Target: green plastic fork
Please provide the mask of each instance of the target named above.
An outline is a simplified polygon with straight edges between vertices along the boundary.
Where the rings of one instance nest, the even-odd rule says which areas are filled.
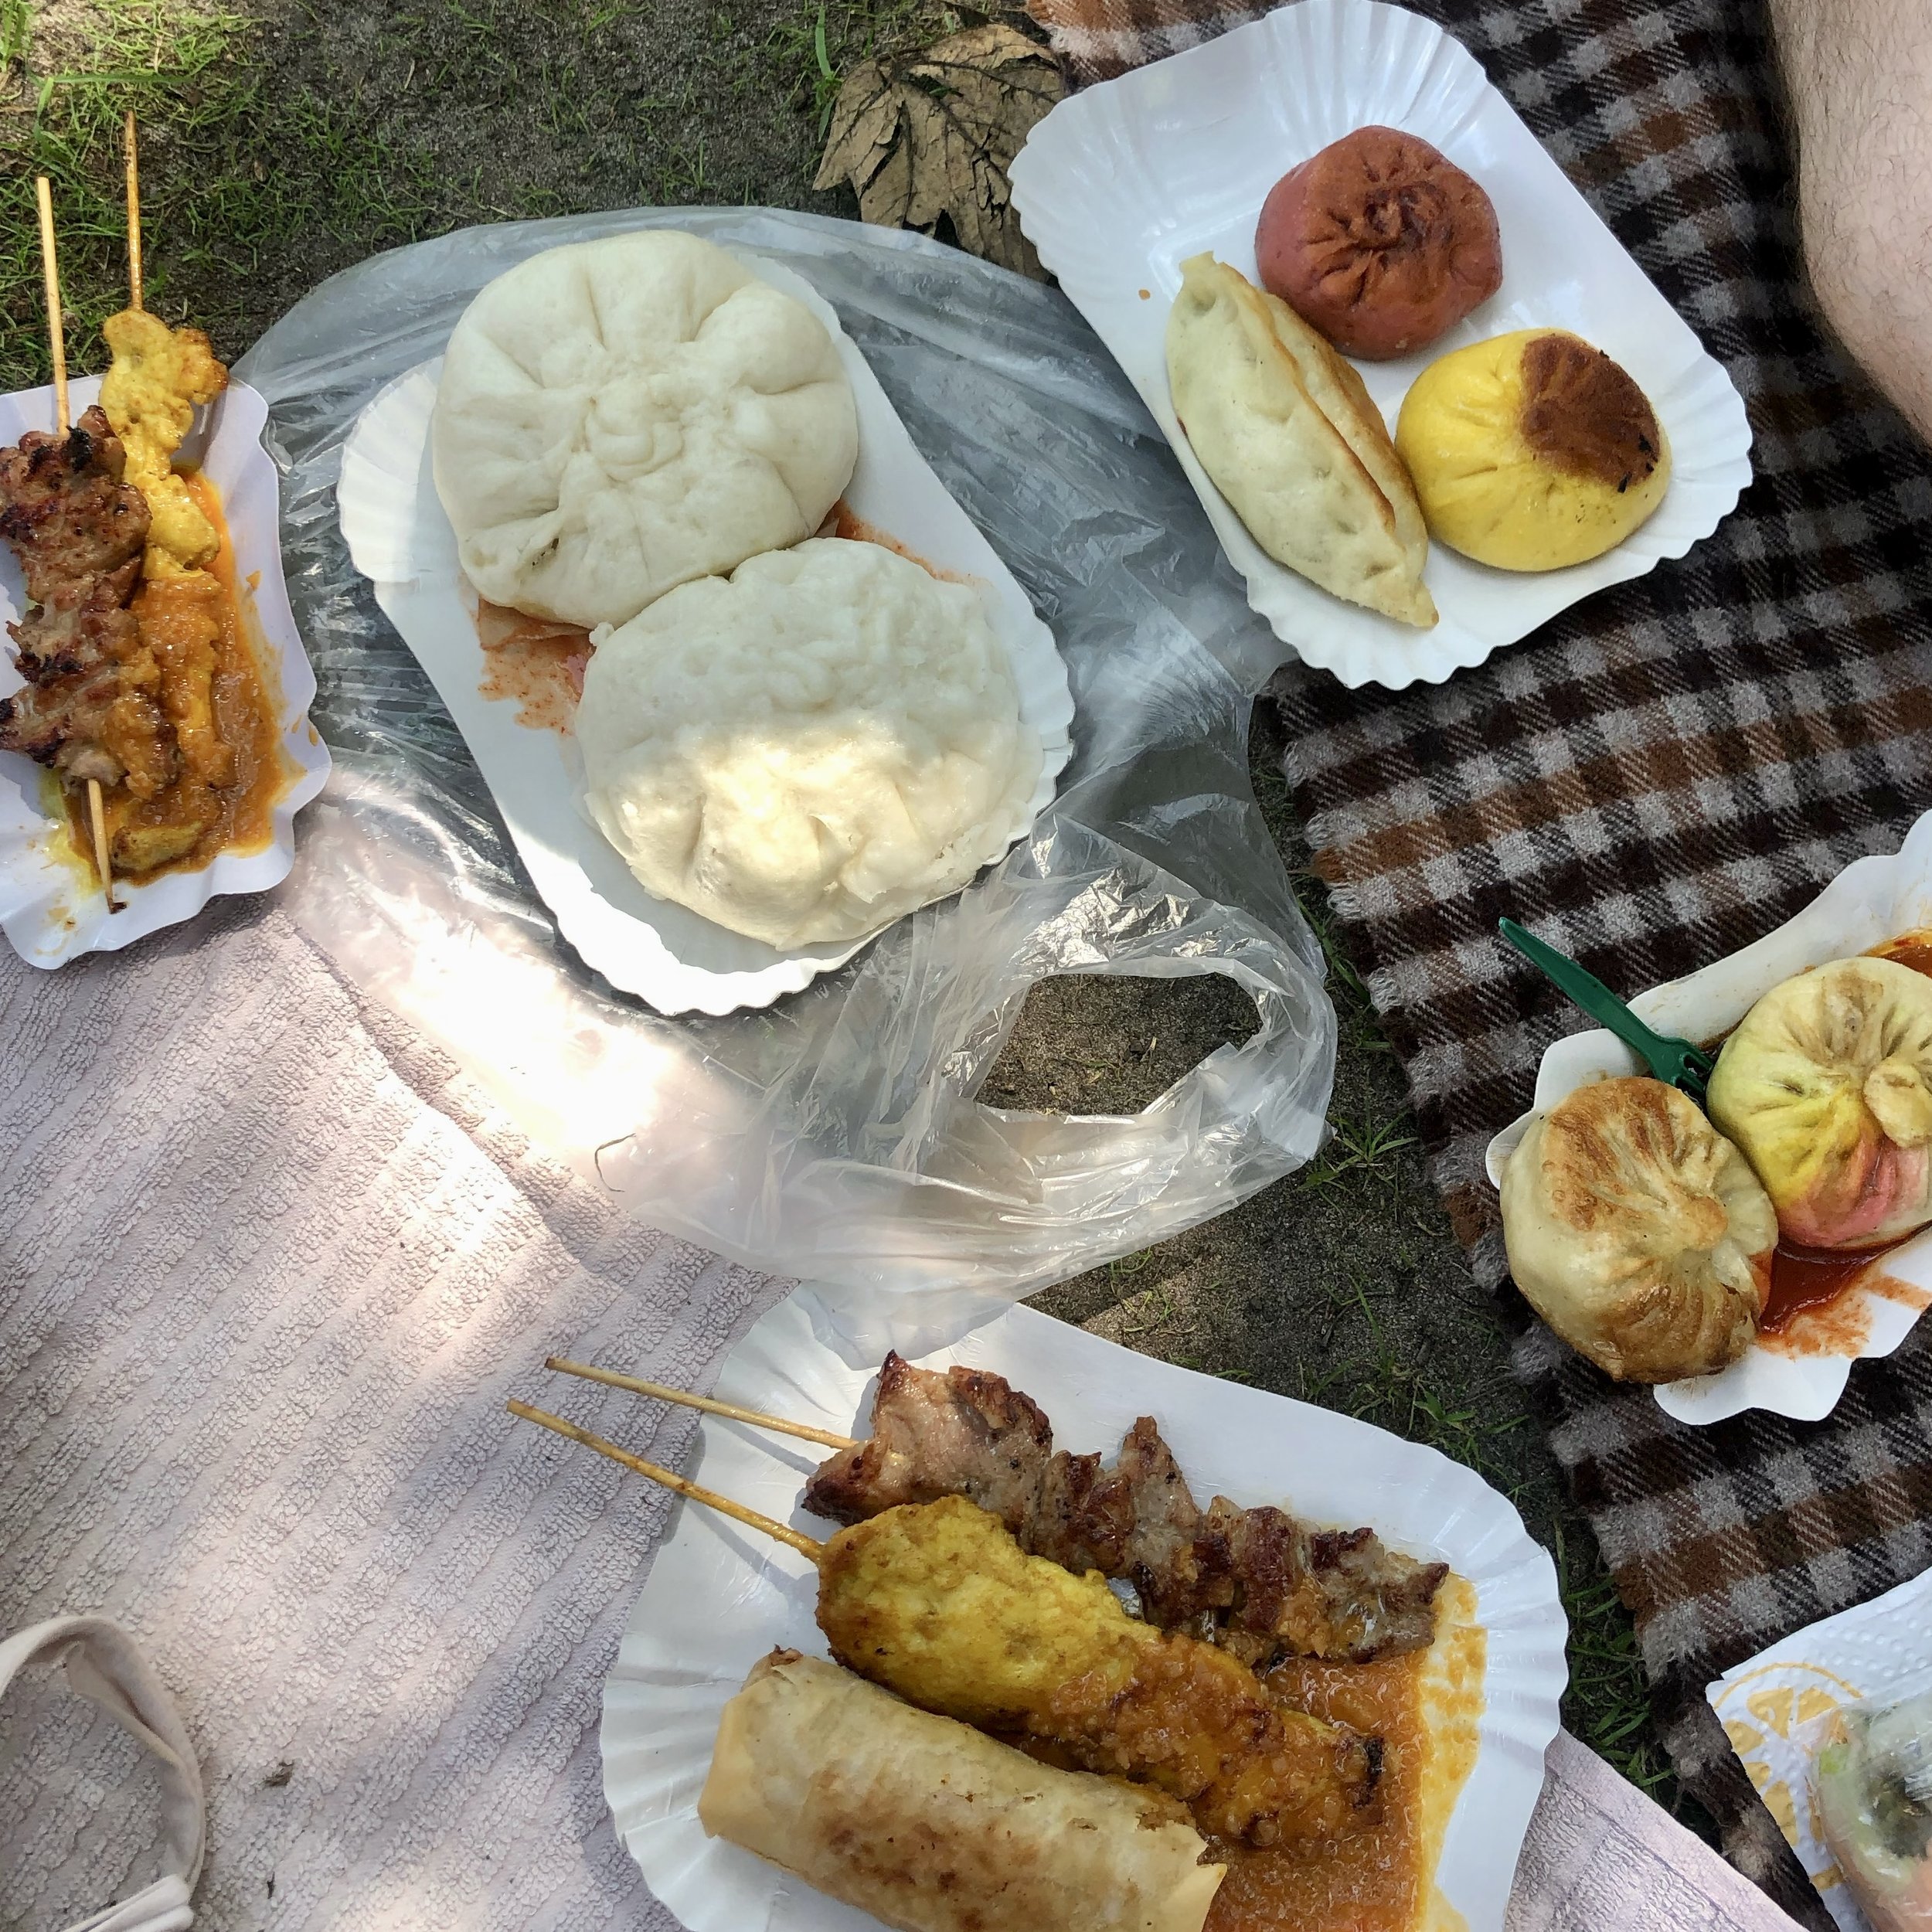
[[[1498,920],[1498,929],[1505,940],[1533,964],[1574,1003],[1637,1053],[1657,1079],[1675,1087],[1703,1107],[1715,1062],[1709,1054],[1688,1040],[1659,1034],[1639,1019],[1624,1002],[1582,966],[1536,937],[1515,920],[1505,917]]]

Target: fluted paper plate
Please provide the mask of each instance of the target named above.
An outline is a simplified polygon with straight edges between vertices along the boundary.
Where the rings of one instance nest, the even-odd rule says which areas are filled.
[[[306,716],[316,685],[286,594],[278,536],[278,475],[260,439],[267,415],[264,399],[246,384],[233,381],[209,411],[191,446],[220,495],[265,686],[276,706],[281,749],[295,777],[274,808],[270,842],[253,852],[223,852],[203,868],[165,872],[146,881],[116,880],[123,910],[110,916],[90,868],[73,852],[66,821],[47,810],[43,770],[24,755],[0,752],[0,927],[23,961],[49,969],[88,952],[114,951],[197,914],[213,896],[264,891],[281,883],[294,864],[295,812],[320,792],[331,769],[328,753]],[[0,397],[0,444],[13,444],[29,430],[50,430],[56,419],[49,387]],[[19,619],[25,600],[20,572],[10,550],[0,549],[0,623]],[[98,378],[70,383],[70,413],[76,418],[98,396]],[[9,651],[0,650],[0,697],[22,684]]]
[[[1284,1502],[1318,1522],[1374,1526],[1395,1548],[1446,1561],[1475,1586],[1488,1645],[1478,1760],[1452,1817],[1438,1870],[1437,1885],[1473,1932],[1501,1932],[1518,1854],[1543,1782],[1543,1754],[1558,1726],[1567,1633],[1553,1564],[1510,1504],[1465,1466],[1366,1423],[1137,1354],[1020,1306],[922,1360],[995,1369],[1040,1402],[1065,1446],[1111,1451],[1138,1415],[1156,1417],[1198,1497],[1223,1493],[1245,1505]],[[824,1655],[814,1616],[817,1577],[802,1557],[702,1508],[682,1505],[632,1614],[606,1690],[601,1735],[605,1789],[617,1828],[654,1892],[692,1932],[879,1932],[877,1920],[835,1902],[736,1846],[706,1837],[696,1813],[722,1709],[756,1659],[778,1644]],[[835,1331],[832,1316],[808,1291],[800,1291],[760,1320],[727,1361],[716,1393],[725,1400],[847,1433],[869,1414],[872,1369],[852,1369],[821,1338]],[[821,1536],[828,1527],[798,1507],[802,1481],[818,1458],[810,1445],[706,1417],[692,1474],[702,1484]]]
[[[1750,429],[1733,383],[1458,43],[1430,21],[1379,0],[1301,0],[1222,36],[1066,98],[1036,126],[1010,169],[1013,202],[1026,233],[1139,391],[1179,456],[1257,611],[1301,658],[1351,686],[1438,682],[1521,638],[1591,592],[1645,573],[1712,533],[1750,479]],[[1494,202],[1501,230],[1505,280],[1498,294],[1423,352],[1398,361],[1355,365],[1391,427],[1413,379],[1440,354],[1499,333],[1546,325],[1569,328],[1607,351],[1644,387],[1671,440],[1674,471],[1665,501],[1644,526],[1603,558],[1560,571],[1529,574],[1495,571],[1433,544],[1426,574],[1441,621],[1425,632],[1335,598],[1265,555],[1196,461],[1172,410],[1165,361],[1165,330],[1184,259],[1206,250],[1253,279],[1255,226],[1266,193],[1287,170],[1356,128],[1379,123],[1426,138],[1477,179]]]
[[[1632,1011],[1660,1032],[1696,1041],[1712,1040],[1730,1031],[1772,987],[1813,967],[1870,951],[1904,934],[1932,927],[1932,813],[1917,820],[1898,854],[1869,856],[1847,866],[1805,909],[1757,943],[1686,978],[1658,986],[1628,1001]],[[1675,1420],[1702,1426],[1757,1408],[1804,1422],[1821,1420],[1835,1410],[1848,1384],[1853,1360],[1888,1356],[1900,1346],[1932,1301],[1932,1230],[1883,1254],[1878,1287],[1852,1285],[1832,1306],[1828,1321],[1799,1324],[1785,1340],[1761,1340],[1722,1373],[1658,1386],[1656,1401]],[[1599,1079],[1645,1073],[1638,1057],[1607,1030],[1594,1029],[1561,1038],[1545,1051],[1539,1070],[1533,1107],[1494,1138],[1486,1152],[1487,1173],[1499,1188],[1505,1167],[1535,1117],[1580,1087]]]
[[[429,675],[468,743],[537,889],[578,954],[612,982],[668,1015],[695,1010],[713,1015],[767,1005],[852,958],[868,940],[780,950],[649,893],[580,808],[583,777],[573,740],[517,721],[518,704],[482,696],[486,667],[454,534],[434,488],[428,440],[440,359],[407,372],[368,403],[345,447],[338,497],[342,525],[355,566],[372,581],[378,603]],[[1039,737],[1043,763],[1033,794],[1005,830],[1007,845],[1023,837],[1051,799],[1070,753],[1073,706],[1063,662],[1023,590],[925,460],[835,311],[801,276],[764,257],[734,250],[748,268],[808,306],[832,334],[854,390],[859,425],[859,464],[843,499],[854,512],[931,563],[976,582],[988,621],[1006,647],[1018,689],[1022,722]]]

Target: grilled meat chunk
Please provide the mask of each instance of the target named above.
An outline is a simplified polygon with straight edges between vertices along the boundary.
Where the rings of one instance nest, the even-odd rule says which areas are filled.
[[[43,432],[27,432],[17,446],[0,451],[0,537],[13,547],[20,560],[30,601],[46,604],[60,583],[107,576],[134,561],[138,572],[150,523],[148,509],[139,492],[122,481],[125,454],[97,403],[90,407],[64,437]]]
[[[1319,1530],[1273,1507],[1246,1510],[1219,1497],[1202,1512],[1151,1418],[1136,1421],[1111,1470],[1099,1457],[1053,1450],[1050,1424],[1039,1406],[995,1374],[957,1367],[942,1373],[918,1369],[893,1353],[882,1368],[870,1440],[828,1458],[806,1485],[806,1507],[838,1522],[858,1523],[893,1507],[957,1494],[998,1517],[1025,1549],[1080,1574],[1090,1570],[1133,1583],[1149,1621],[1215,1641],[1259,1668],[1289,1655],[1358,1662],[1425,1648],[1434,1638],[1435,1600],[1448,1569],[1389,1552],[1369,1530]]]

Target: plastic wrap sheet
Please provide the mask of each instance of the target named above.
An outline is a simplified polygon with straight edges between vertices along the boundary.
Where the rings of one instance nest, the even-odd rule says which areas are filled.
[[[596,1174],[640,1216],[729,1256],[825,1285],[859,1346],[868,1301],[919,1291],[937,1328],[1161,1239],[1226,1209],[1308,1159],[1318,1145],[1333,1073],[1335,1026],[1315,943],[1252,798],[1245,760],[1250,702],[1281,651],[1247,604],[1165,443],[1088,328],[1058,294],[915,236],[773,210],[643,210],[468,230],[376,257],[324,284],[268,332],[237,369],[269,399],[290,591],[321,685],[313,716],[337,757],[337,779],[308,815],[289,909],[347,978],[443,1044],[547,1145]],[[461,308],[488,279],[539,248],[658,223],[765,253],[803,274],[837,308],[923,451],[1026,587],[1067,660],[1077,707],[1075,757],[1033,835],[962,895],[897,923],[845,969],[770,1010],[672,1022],[607,986],[557,940],[447,712],[349,562],[333,495],[342,442],[358,412],[385,383],[439,352]],[[990,1109],[973,1098],[1035,981],[1077,972],[1174,976],[1226,974],[1252,995],[1261,1024],[1244,1045],[1219,1048],[1138,1117],[1073,1118]]]

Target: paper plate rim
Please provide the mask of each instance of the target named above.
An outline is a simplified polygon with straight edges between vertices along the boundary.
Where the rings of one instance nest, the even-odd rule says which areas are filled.
[[[1443,28],[1386,0],[1297,0],[1254,21],[1064,98],[1035,126],[1010,168],[1013,204],[1024,233],[1131,379],[1174,449],[1257,612],[1303,661],[1352,688],[1439,682],[1530,634],[1583,598],[1680,556],[1714,531],[1750,481],[1751,427],[1736,386],[1488,79],[1475,56]],[[1352,127],[1376,122],[1409,128],[1451,152],[1477,121],[1511,148],[1513,174],[1561,209],[1566,238],[1588,250],[1599,289],[1646,312],[1620,358],[1633,365],[1672,439],[1674,474],[1663,504],[1645,524],[1604,556],[1563,571],[1518,576],[1485,570],[1434,545],[1428,573],[1442,621],[1423,631],[1332,597],[1265,555],[1201,468],[1177,421],[1148,320],[1165,318],[1170,262],[1221,228],[1220,190],[1189,168],[1188,148],[1232,147],[1239,122],[1243,152],[1271,141],[1280,171],[1345,131],[1342,121],[1292,144],[1283,124],[1319,122],[1326,88]],[[1428,359],[1506,328],[1565,322],[1556,298],[1575,277],[1553,281],[1546,316],[1507,313],[1538,301],[1531,277],[1512,282],[1509,263],[1523,258],[1505,218],[1505,282],[1498,294],[1428,349],[1398,364],[1358,364],[1385,411]],[[1253,267],[1251,236],[1223,255],[1247,274]],[[1519,182],[1485,180],[1503,215]]]
[[[1731,1028],[1772,986],[1810,968],[1851,956],[1932,923],[1932,812],[1916,821],[1897,853],[1869,855],[1845,866],[1804,908],[1758,940],[1685,977],[1653,988],[1628,1000],[1632,1011],[1662,1032],[1691,1039],[1713,1039]],[[1655,1400],[1675,1420],[1702,1427],[1756,1409],[1808,1423],[1831,1415],[1848,1387],[1854,1361],[1889,1356],[1915,1328],[1924,1314],[1887,1297],[1854,1287],[1845,1298],[1864,1315],[1864,1338],[1853,1353],[1792,1355],[1756,1343],[1741,1360],[1719,1374],[1655,1387]],[[1485,1151],[1485,1172],[1498,1189],[1505,1166],[1536,1117],[1592,1080],[1645,1073],[1636,1055],[1605,1029],[1591,1029],[1554,1040],[1540,1056],[1533,1106],[1491,1138]],[[1932,1228],[1887,1252],[1886,1269],[1932,1295]]]
[[[394,379],[366,404],[345,443],[336,498],[342,527],[355,567],[372,582],[379,605],[439,689],[509,825],[513,841],[562,934],[589,965],[668,1016],[693,1011],[715,1016],[767,1005],[844,964],[879,935],[876,931],[848,944],[777,951],[733,934],[728,943],[772,954],[769,962],[743,969],[712,968],[679,959],[651,920],[605,900],[571,855],[524,838],[502,795],[512,775],[476,749],[495,733],[474,688],[472,655],[481,651],[463,596],[453,533],[437,505],[431,523],[418,524],[419,477],[439,355]],[[1039,737],[1042,765],[1030,799],[1013,817],[1002,852],[1025,839],[1052,801],[1072,752],[1073,700],[1064,660],[1025,592],[918,450],[866,359],[808,278],[753,249],[729,249],[761,276],[805,302],[833,335],[872,433],[859,462],[884,461],[883,482],[943,498],[952,543],[981,587],[988,617],[1007,649],[1026,723]],[[580,818],[568,829],[599,844],[602,837]],[[682,923],[698,917],[680,907],[665,910]]]
[[[1559,1727],[1568,1633],[1553,1562],[1506,1499],[1464,1464],[1363,1422],[1140,1355],[1018,1305],[923,1360],[995,1366],[1041,1401],[1071,1447],[1102,1446],[1062,1417],[1094,1400],[1130,1422],[1134,1413],[1155,1413],[1202,1494],[1210,1476],[1187,1446],[1207,1414],[1223,1446],[1254,1429],[1321,1432],[1331,1446],[1300,1465],[1294,1503],[1316,1520],[1369,1520],[1353,1511],[1325,1512],[1311,1496],[1374,1494],[1393,1543],[1448,1560],[1477,1587],[1489,1659],[1478,1760],[1452,1817],[1441,1864],[1446,1894],[1475,1932],[1501,1932],[1515,1864],[1543,1786],[1544,1753]],[[607,1686],[600,1737],[606,1793],[619,1830],[656,1895],[695,1932],[876,1932],[876,1920],[829,1901],[736,1848],[702,1838],[693,1810],[719,1707],[780,1633],[768,1621],[788,1588],[808,1600],[812,1587],[804,1559],[680,1505],[631,1613]],[[849,1367],[821,1336],[837,1333],[835,1316],[806,1288],[765,1315],[726,1361],[716,1392],[725,1399],[849,1429],[869,1372]],[[797,1509],[797,1488],[818,1451],[706,1417],[695,1452],[694,1477],[821,1535],[827,1527]],[[719,1617],[692,1610],[724,1573],[739,1578],[723,1616],[753,1626],[719,1635]],[[1281,1499],[1279,1486],[1256,1475],[1213,1488],[1250,1502]],[[1430,1536],[1397,1538],[1390,1526],[1394,1512],[1434,1526]]]

